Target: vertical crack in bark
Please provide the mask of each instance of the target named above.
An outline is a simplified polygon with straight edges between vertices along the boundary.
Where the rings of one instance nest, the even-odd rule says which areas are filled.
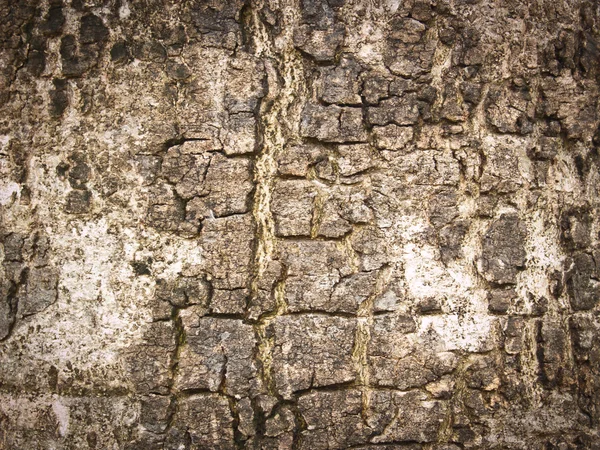
[[[363,420],[367,425],[368,412],[370,397],[370,375],[368,363],[368,349],[370,338],[370,330],[373,324],[373,312],[375,299],[382,294],[388,284],[393,273],[393,267],[386,265],[379,272],[377,278],[374,292],[359,306],[357,313],[357,325],[354,346],[352,356],[355,365],[357,377],[356,382],[362,392],[362,416]]]
[[[172,355],[170,366],[170,372],[169,387],[168,385],[170,399],[169,414],[166,427],[164,431],[164,436],[168,436],[169,432],[173,426],[179,406],[179,401],[178,392],[175,387],[177,374],[179,367],[179,363],[181,352],[186,340],[186,335],[182,320],[180,313],[181,308],[177,307],[172,308],[171,318],[174,328],[175,348]]]
[[[538,358],[538,351],[539,345],[538,340],[539,328],[540,322],[536,319],[525,321],[523,329],[523,338],[524,350],[522,353],[522,360],[521,372],[523,379],[529,381],[525,384],[531,404],[538,405],[542,403],[543,390],[540,384],[540,371],[541,369]]]
[[[449,442],[452,438],[453,428],[456,421],[456,413],[464,408],[464,404],[465,394],[467,390],[467,385],[465,377],[465,374],[468,367],[469,358],[462,358],[454,371],[455,375],[455,384],[453,393],[449,400],[446,412],[437,433],[437,442],[441,444]]]
[[[18,281],[20,282],[16,283],[11,282],[6,292],[6,296],[4,300],[8,305],[8,319],[9,317],[8,325],[5,332],[5,335],[0,335],[0,342],[8,341],[11,337],[16,324],[18,312],[19,303],[19,299],[18,292],[20,288],[24,283],[22,279]],[[24,270],[22,276],[27,274]]]
[[[276,174],[276,157],[282,151],[299,120],[293,110],[297,98],[305,92],[303,68],[301,58],[293,44],[293,31],[299,6],[294,0],[284,2],[289,4],[281,7],[282,33],[276,37],[272,36],[259,14],[264,2],[259,1],[253,2],[249,11],[249,33],[252,37],[256,56],[263,59],[267,73],[268,91],[260,106],[260,123],[259,128],[261,148],[255,161],[254,175],[255,189],[253,213],[257,228],[254,267],[254,277],[251,284],[251,304],[259,302],[259,286],[267,268],[272,260],[276,247],[275,227],[271,207],[272,190]],[[264,311],[255,325],[255,330],[258,341],[257,358],[262,371],[263,382],[270,393],[274,393],[274,385],[270,374],[272,341],[267,334],[267,326],[276,317],[285,312],[286,306],[284,298],[285,280],[277,282],[274,293],[275,306],[273,311]]]

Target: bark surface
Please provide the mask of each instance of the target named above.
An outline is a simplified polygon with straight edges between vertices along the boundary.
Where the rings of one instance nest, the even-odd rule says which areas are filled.
[[[482,449],[600,449],[600,106],[600,6],[596,0],[0,0],[0,449],[390,449],[433,450]]]

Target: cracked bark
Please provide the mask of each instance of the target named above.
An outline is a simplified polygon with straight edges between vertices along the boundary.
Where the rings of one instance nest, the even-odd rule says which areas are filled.
[[[0,448],[327,449],[409,448],[427,450],[523,448],[598,449],[600,416],[599,332],[600,252],[598,212],[599,76],[600,11],[596,2],[441,1],[247,0],[195,2],[90,2],[45,0],[2,5],[0,96]]]

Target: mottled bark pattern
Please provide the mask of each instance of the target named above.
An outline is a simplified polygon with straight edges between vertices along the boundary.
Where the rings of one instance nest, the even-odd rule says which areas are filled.
[[[587,0],[0,0],[0,449],[396,449],[429,450],[488,449],[600,449],[600,3]]]

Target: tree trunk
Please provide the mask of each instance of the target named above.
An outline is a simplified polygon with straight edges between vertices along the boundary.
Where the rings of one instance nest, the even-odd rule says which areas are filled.
[[[0,0],[0,238],[0,449],[511,449],[600,449],[600,115],[600,4],[594,0]]]

